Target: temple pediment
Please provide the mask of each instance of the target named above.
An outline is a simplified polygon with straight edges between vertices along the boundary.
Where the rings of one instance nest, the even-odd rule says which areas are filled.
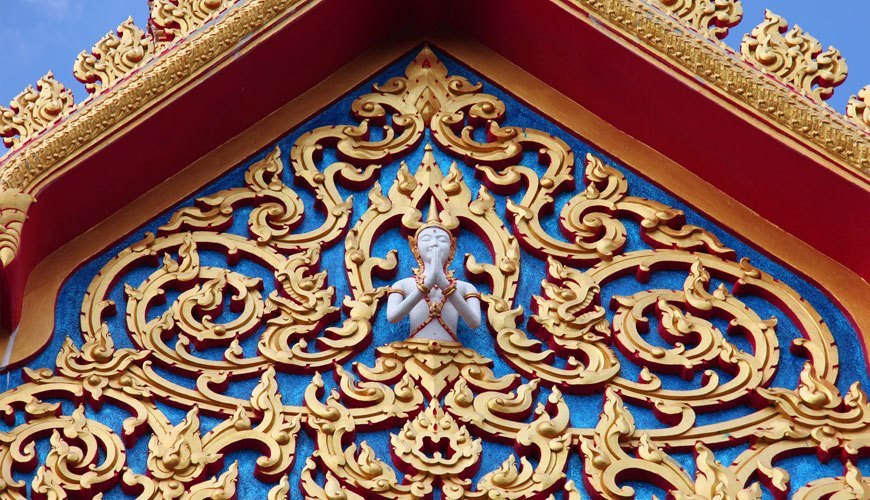
[[[11,150],[0,159],[0,267],[4,363],[9,385],[0,400],[7,417],[0,432],[0,497],[257,498],[748,498],[870,494],[865,456],[870,448],[867,347],[870,326],[870,265],[857,249],[870,242],[862,227],[841,214],[865,214],[869,136],[860,98],[842,115],[822,103],[847,74],[841,55],[772,14],[746,37],[739,55],[717,41],[741,20],[740,2],[602,0],[506,2],[215,1],[153,0],[149,27],[126,22],[75,61],[74,72],[92,96],[79,104],[52,74],[0,116],[0,133]]]

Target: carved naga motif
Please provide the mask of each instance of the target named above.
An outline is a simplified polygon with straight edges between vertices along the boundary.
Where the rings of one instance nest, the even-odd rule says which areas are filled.
[[[20,242],[22,229],[27,217],[27,212],[34,199],[31,195],[11,190],[0,190],[0,265],[4,267],[8,266],[16,256]]]
[[[275,147],[253,160],[236,186],[221,189],[169,213],[164,223],[106,260],[84,293],[79,316],[81,343],[67,338],[50,367],[23,370],[24,383],[0,396],[0,410],[10,428],[0,435],[0,496],[93,496],[117,488],[141,498],[229,498],[250,486],[239,480],[246,468],[225,458],[234,451],[249,449],[259,453],[253,476],[268,485],[268,498],[360,499],[365,498],[581,498],[581,489],[598,498],[629,498],[634,491],[625,482],[649,482],[674,498],[758,499],[763,491],[783,496],[793,491],[787,471],[776,462],[794,454],[846,463],[844,476],[816,481],[794,491],[806,498],[823,497],[838,487],[863,495],[869,486],[855,463],[870,450],[870,411],[865,394],[856,383],[842,396],[836,386],[840,363],[834,337],[817,311],[798,293],[726,247],[711,231],[686,223],[686,214],[663,203],[633,196],[626,176],[596,155],[586,155],[580,177],[569,143],[540,130],[511,126],[505,103],[462,77],[452,77],[430,49],[424,47],[404,73],[354,100],[350,108],[357,124],[320,127],[301,133],[288,154]],[[466,277],[480,285],[486,328],[474,333],[493,347],[484,355],[463,342],[395,338],[361,355],[382,332],[382,303],[396,290],[383,284],[411,259],[382,243],[390,232],[408,239],[424,223],[422,209],[437,206],[438,225],[472,241],[462,266]],[[774,386],[785,352],[778,317],[761,317],[754,309],[759,296],[776,306],[800,333],[788,348],[807,362],[796,388]],[[13,250],[30,197],[6,191],[21,208],[1,215],[0,258]],[[575,398],[603,398],[603,410],[596,426],[580,423],[589,406]],[[711,450],[743,443],[751,445],[729,465],[719,463]],[[147,453],[140,471],[129,458],[129,450],[147,438]],[[98,421],[109,407],[126,413],[115,430]],[[514,447],[503,460],[486,460],[493,441]],[[302,429],[317,446],[310,456],[296,456]],[[670,455],[694,451],[695,476]],[[185,418],[171,421],[162,406],[165,402],[186,409]],[[535,263],[541,271],[524,290],[523,275]],[[583,460],[582,477],[571,477],[570,458]],[[661,273],[670,273],[672,286],[652,285]],[[49,439],[45,457],[37,457],[36,440]],[[58,399],[76,403],[68,416]],[[20,472],[33,472],[30,484],[17,478]],[[287,478],[294,469],[302,476],[296,485]],[[355,206],[349,192],[368,197]],[[381,448],[366,436],[380,432]],[[746,408],[736,417],[719,411]],[[395,179],[380,173],[395,167]]]
[[[846,62],[837,49],[830,47],[824,51],[820,42],[796,25],[790,31],[786,19],[767,10],[764,21],[754,28],[750,34],[745,35],[741,44],[741,55],[747,60],[759,66],[762,70],[772,74],[806,95],[820,101],[830,98],[835,87],[843,83],[848,73]]]

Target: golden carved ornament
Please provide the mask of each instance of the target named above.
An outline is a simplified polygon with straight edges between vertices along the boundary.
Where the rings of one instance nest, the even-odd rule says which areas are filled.
[[[22,229],[27,217],[27,210],[35,200],[31,195],[12,190],[0,190],[0,264],[5,267],[9,265],[17,254],[20,242]]]
[[[94,45],[89,54],[85,50],[79,54],[75,62],[73,72],[75,78],[84,84],[89,93],[99,93],[114,85],[117,81],[125,77],[134,70],[140,67],[154,55],[154,44],[150,36],[135,25],[131,17],[118,26],[116,33],[109,33]]]
[[[857,95],[851,96],[848,102],[846,115],[854,122],[866,129],[870,129],[870,84],[860,89]]]
[[[616,391],[608,388],[605,395],[604,407],[592,438],[582,440],[580,445],[588,484],[599,498],[634,499],[635,489],[619,484],[632,479],[653,483],[667,491],[670,497],[681,500],[716,499],[756,500],[761,498],[761,491],[758,482],[745,489],[733,471],[717,462],[708,448],[698,441],[694,447],[697,468],[694,480],[677,462],[651,441],[646,433],[637,431],[633,417],[625,407]],[[636,456],[629,453],[625,448],[631,437],[637,439]]]
[[[14,148],[6,156],[0,175],[0,187],[35,194],[75,154],[140,111],[160,101],[161,96],[180,85],[227,51],[302,4],[304,0],[252,0],[240,3],[234,9],[231,0],[152,0],[151,16],[156,22],[149,27],[158,44],[176,43],[139,72],[131,74],[102,99],[85,101],[73,118],[60,121],[57,132],[50,131],[24,149],[19,146],[46,128],[46,124],[71,113],[73,102],[70,93],[61,98],[62,85],[48,104],[39,104],[36,111],[48,117],[33,118],[21,115],[26,103],[13,104],[12,110],[0,108],[0,133],[7,147]],[[717,90],[761,113],[764,117],[791,131],[832,157],[863,174],[870,172],[870,146],[863,131],[854,129],[848,117],[809,102],[796,102],[788,91],[755,70],[737,61],[728,53],[696,36],[680,21],[639,0],[567,0],[567,5],[579,7],[630,38],[638,41],[689,72],[710,83]],[[692,20],[696,13],[709,11],[710,1],[669,0],[674,7],[692,5]],[[442,81],[417,95],[421,103],[435,104]],[[717,24],[721,12],[727,12],[732,20],[735,12],[720,6],[722,0],[715,0]],[[39,94],[31,90],[23,94]]]
[[[0,187],[7,189],[12,188],[35,195],[67,159],[99,138],[124,123],[131,113],[137,113],[162,100],[162,96],[181,85],[214,61],[230,47],[234,50],[237,45],[268,24],[311,0],[249,0],[226,12],[217,23],[211,17],[194,35],[184,38],[184,42],[167,47],[144,69],[131,73],[99,100],[86,100],[77,110],[72,119],[59,121],[57,134],[51,133],[22,149],[20,145],[34,136],[57,118],[70,114],[73,109],[72,94],[50,77],[46,77],[40,92],[26,90],[10,109],[0,108],[0,136],[4,137],[4,145],[14,148],[4,156],[3,167],[0,171]]]
[[[821,43],[796,25],[789,31],[787,20],[766,9],[764,20],[742,39],[741,52],[744,59],[756,65],[762,70],[772,74],[801,92],[819,101],[830,98],[835,88],[844,82],[848,73],[846,62],[837,49],[830,47],[823,52]]]
[[[799,137],[859,172],[865,179],[870,173],[870,144],[864,131],[856,129],[845,116],[826,106],[819,106],[816,100],[796,100],[792,91],[767,74],[744,62],[734,58],[733,54],[697,35],[681,21],[663,13],[643,2],[636,0],[565,0],[567,7],[594,15],[599,21],[656,52],[659,56],[707,82],[717,91],[746,106]]]
[[[159,43],[175,41],[185,37],[215,17],[228,7],[234,4],[237,0],[149,0],[150,8],[150,24],[152,32]]]
[[[478,389],[500,392],[515,386],[519,383],[519,377],[514,374],[499,378],[494,377],[491,369],[492,361],[456,342],[438,342],[410,339],[402,342],[395,342],[377,348],[376,364],[373,368],[354,362],[354,368],[364,380],[375,382],[388,383],[406,374],[415,382],[415,389],[432,398],[439,398],[456,383],[470,384]]]
[[[458,424],[454,418],[443,410],[437,400],[432,400],[427,408],[418,414],[413,420],[409,420],[397,434],[391,434],[391,443],[400,468],[407,474],[423,473],[460,478],[467,478],[474,475],[478,466],[482,449],[481,440],[472,438],[467,428]]]
[[[345,262],[351,287],[356,294],[374,289],[371,280],[373,273],[383,275],[394,273],[398,261],[396,250],[390,252],[386,258],[372,257],[372,248],[380,228],[398,223],[409,233],[419,227],[422,221],[421,208],[427,197],[434,198],[442,209],[439,214],[452,227],[463,225],[478,234],[487,244],[493,259],[492,264],[477,261],[477,256],[465,255],[467,270],[478,279],[490,283],[494,295],[513,298],[518,283],[520,249],[517,240],[507,230],[494,208],[494,199],[483,185],[474,198],[455,162],[451,167],[447,176],[443,175],[433,155],[431,145],[426,144],[421,164],[413,175],[403,162],[396,180],[385,197],[378,182],[369,193],[369,208],[349,231],[345,244]]]
[[[422,117],[427,126],[436,112],[448,101],[462,95],[479,91],[481,84],[471,84],[465,77],[455,76],[449,76],[446,66],[440,62],[431,50],[426,46],[420,51],[415,59],[406,69],[405,77],[396,77],[389,79],[384,85],[376,85],[375,89],[386,94],[394,95],[401,98],[406,105],[415,108]]]
[[[836,478],[827,478],[814,481],[799,489],[792,498],[796,500],[819,500],[824,499],[843,500],[870,498],[870,478],[864,478],[859,469],[850,461],[846,461],[844,475]]]
[[[652,3],[659,5],[687,24],[706,36],[721,39],[728,35],[729,29],[739,24],[743,16],[742,4],[740,0],[653,0]]]
[[[55,79],[53,73],[50,71],[37,81],[36,88],[29,86],[11,101],[9,108],[0,106],[0,135],[3,139],[4,145],[11,148],[19,146],[40,133],[61,118],[69,114],[74,109],[74,100],[71,90],[65,87]]]
[[[304,468],[302,476],[302,490],[309,498],[364,498],[353,492],[365,492],[378,498],[417,498],[429,496],[439,484],[445,498],[538,498],[553,492],[563,481],[565,467],[570,449],[570,440],[566,433],[569,417],[559,396],[551,397],[547,405],[539,405],[531,422],[522,425],[515,439],[517,446],[540,458],[536,466],[523,456],[518,470],[516,456],[510,456],[500,467],[485,475],[474,488],[469,478],[480,465],[480,440],[473,440],[465,424],[459,422],[435,400],[406,423],[398,433],[391,436],[393,454],[406,475],[401,483],[391,467],[376,457],[375,452],[364,441],[358,446],[354,442],[354,434],[358,426],[347,407],[342,404],[343,394],[334,390],[325,402],[321,401],[323,382],[317,375],[305,395],[306,406],[310,413],[309,422],[316,430],[317,450]],[[315,472],[323,474],[324,484],[320,485]]]
[[[506,113],[504,104],[475,85],[442,88],[441,100],[406,100],[434,81],[451,81],[426,49],[411,64],[401,92],[373,91],[351,104],[359,124],[316,129],[300,135],[288,156],[275,147],[249,165],[240,186],[224,189],[168,214],[167,223],[116,253],[93,277],[80,306],[81,343],[66,339],[51,368],[24,369],[21,385],[0,395],[0,410],[11,430],[0,434],[0,493],[22,499],[28,492],[17,472],[36,469],[30,491],[44,495],[96,496],[117,486],[142,498],[230,498],[239,486],[237,465],[223,462],[229,452],[249,448],[260,453],[254,476],[271,484],[268,499],[293,497],[287,476],[297,458],[303,466],[299,487],[307,498],[424,498],[439,488],[444,498],[580,498],[579,484],[566,478],[570,456],[582,454],[586,490],[605,499],[630,496],[625,480],[652,480],[676,498],[758,498],[759,482],[781,497],[791,492],[788,472],[775,464],[782,458],[797,454],[854,463],[870,449],[870,406],[857,383],[842,396],[836,387],[840,362],[834,337],[819,313],[793,289],[741,259],[705,229],[685,224],[683,213],[660,203],[631,196],[627,178],[596,156],[586,156],[582,189],[568,199],[556,222],[567,238],[548,233],[545,215],[559,189],[574,189],[576,165],[566,142],[538,130],[497,125]],[[390,289],[375,283],[398,269],[398,254],[377,255],[377,238],[392,229],[409,236],[422,223],[420,209],[433,201],[441,221],[488,250],[464,257],[465,274],[487,286],[481,296],[496,355],[515,371],[501,376],[492,360],[457,342],[397,341],[374,348],[374,364],[348,363],[372,342],[379,305]],[[519,302],[520,246],[549,258],[527,322]],[[605,285],[625,276],[645,285],[661,270],[679,274],[682,284],[670,289],[648,286],[601,303]],[[780,346],[775,318],[760,318],[746,296],[762,296],[788,316],[800,334],[789,346]],[[604,394],[604,410],[596,427],[572,426],[569,404],[576,395]],[[341,309],[320,258],[331,248],[343,249],[348,292]],[[784,347],[807,360],[796,389],[772,387]],[[809,498],[838,488],[867,489],[855,466],[841,477],[819,480],[797,491]],[[475,197],[458,162],[443,172],[436,160],[436,149],[471,160],[482,184]],[[312,376],[301,401],[283,401],[278,382],[286,373]],[[358,435],[376,431],[393,433],[391,458],[405,478]],[[423,156],[415,171],[403,162],[390,186],[382,188],[376,173],[416,151]],[[499,467],[486,461],[484,439],[512,445],[515,451]],[[739,443],[751,444],[728,468],[717,462],[709,449]],[[129,413],[116,433],[94,419],[105,404]],[[146,471],[128,467],[128,450],[147,436]],[[638,430],[627,405],[649,411],[662,425]],[[339,188],[368,193],[368,205],[353,223],[351,200]],[[693,450],[697,471],[693,478],[667,453]],[[750,409],[741,416],[702,423],[697,417],[737,406]],[[305,428],[317,447],[311,457],[297,457],[297,435]],[[299,188],[317,198],[321,214],[310,226]],[[172,423],[157,404],[168,403],[189,410],[182,422]],[[241,381],[257,383],[249,397],[236,397],[227,387]],[[503,205],[513,226],[504,224],[493,192],[517,195]],[[674,388],[660,374],[675,374],[699,383]],[[51,450],[40,462],[34,442],[48,437]],[[652,249],[626,250],[628,237],[642,238]],[[391,120],[380,139],[371,140],[369,127]],[[3,191],[23,207],[14,217],[22,217],[30,198]],[[541,165],[523,165],[527,148],[538,153]],[[203,433],[200,416],[216,417],[218,424]],[[77,409],[66,416],[57,399],[74,401]],[[124,315],[122,332],[112,331],[112,315]],[[243,263],[254,263],[261,272],[250,276]],[[481,130],[492,133],[489,142],[475,140]],[[129,337],[128,347],[115,347],[119,335]],[[470,477],[477,467],[485,470],[475,485]],[[639,365],[639,374],[628,377],[627,364]],[[430,126],[433,145],[420,144]],[[732,336],[744,336],[746,348],[738,348]],[[653,322],[661,339],[651,341]]]

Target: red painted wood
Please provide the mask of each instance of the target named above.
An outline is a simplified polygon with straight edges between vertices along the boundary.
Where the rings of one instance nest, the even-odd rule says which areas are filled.
[[[196,81],[188,91],[136,127],[135,133],[124,134],[41,191],[24,227],[19,256],[0,278],[2,327],[11,330],[18,323],[24,287],[30,271],[47,255],[208,152],[240,133],[282,105],[301,94],[390,34],[383,26],[394,24],[399,11],[390,7],[392,0],[357,1],[351,0],[329,0],[320,3],[246,54],[233,60],[218,72]]]
[[[671,71],[645,60],[550,0],[478,0],[467,2],[325,0],[246,54],[233,59],[220,71],[199,80],[167,107],[144,120],[132,134],[124,134],[40,192],[24,228],[18,259],[0,275],[0,325],[8,329],[17,323],[26,277],[40,260],[115,211],[305,91],[374,44],[396,34],[398,25],[411,37],[447,28],[473,37],[623,131],[658,150],[781,227],[870,280],[870,233],[852,216],[866,214],[868,191],[818,164],[686,84]]]
[[[577,12],[572,13],[548,0],[479,0],[474,2],[456,2],[453,21],[460,31],[476,38],[489,47],[623,131],[649,145],[706,180],[772,222],[849,267],[865,278],[870,279],[870,233],[857,219],[861,214],[867,222],[868,191],[795,150],[681,81],[673,73],[649,62],[576,17]]]

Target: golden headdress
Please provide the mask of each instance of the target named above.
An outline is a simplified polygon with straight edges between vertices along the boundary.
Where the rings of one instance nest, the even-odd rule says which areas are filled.
[[[430,207],[425,221],[416,231],[413,236],[408,239],[414,256],[418,263],[422,269],[423,263],[417,248],[417,241],[418,237],[423,230],[428,228],[435,227],[441,229],[450,235],[451,241],[450,250],[445,261],[445,266],[449,265],[452,261],[456,250],[456,240],[448,225],[442,222],[435,198],[433,195],[430,199]]]
[[[415,232],[415,238],[425,229],[431,227],[437,227],[451,234],[451,232],[449,227],[441,221],[439,210],[437,208],[437,204],[434,196],[430,198],[430,205],[426,220]]]

